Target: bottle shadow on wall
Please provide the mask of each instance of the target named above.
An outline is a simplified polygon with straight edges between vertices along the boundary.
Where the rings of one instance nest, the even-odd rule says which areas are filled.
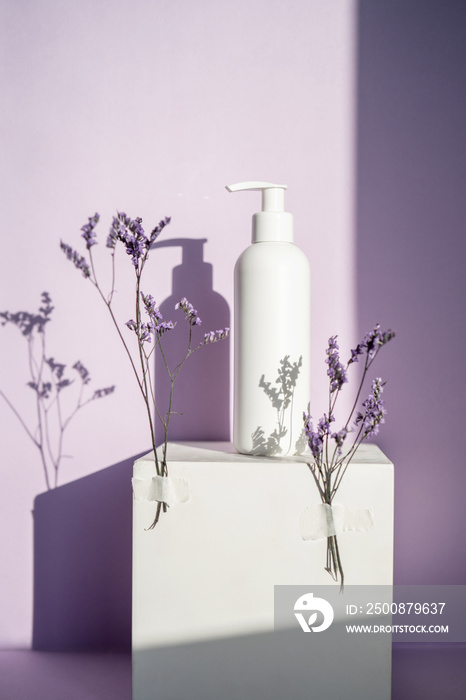
[[[131,604],[132,498],[131,479],[134,460],[145,453],[141,453],[92,474],[38,495],[34,500],[33,627],[32,649],[44,651],[129,651],[131,647]]]
[[[172,412],[168,433],[171,440],[230,441],[230,344],[228,339],[204,346],[190,356],[180,372],[174,385]],[[183,360],[187,351],[189,328],[180,311],[175,311],[175,305],[184,297],[196,308],[202,324],[193,328],[192,344],[194,348],[205,339],[203,334],[230,326],[230,311],[227,301],[213,289],[213,266],[204,260],[204,244],[208,239],[174,238],[154,243],[153,248],[182,247],[182,263],[172,269],[172,294],[158,306],[165,320],[177,321],[175,328],[162,337],[163,350],[171,371]],[[161,353],[157,352],[155,362],[155,400],[164,419],[169,405],[170,381]],[[157,420],[157,437],[160,442],[164,436],[162,424]]]

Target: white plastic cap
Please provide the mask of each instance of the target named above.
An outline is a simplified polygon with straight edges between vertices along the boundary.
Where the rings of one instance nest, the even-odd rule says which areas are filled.
[[[226,189],[230,192],[234,192],[248,190],[262,191],[262,211],[258,213],[254,214],[252,228],[252,242],[279,241],[293,243],[293,215],[284,211],[284,196],[287,186],[263,182],[257,182],[244,182],[226,186]]]

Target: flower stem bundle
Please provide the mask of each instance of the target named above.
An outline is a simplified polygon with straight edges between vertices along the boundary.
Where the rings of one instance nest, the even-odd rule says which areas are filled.
[[[362,403],[361,410],[357,410],[366,376],[381,348],[396,335],[390,330],[382,332],[378,323],[351,352],[351,356],[345,366],[341,361],[336,336],[329,338],[326,354],[327,374],[329,378],[328,411],[321,417],[315,427],[312,417],[309,413],[303,413],[304,427],[307,440],[313,459],[308,465],[318,489],[322,503],[331,506],[348,466],[362,442],[378,433],[380,425],[385,422],[386,411],[382,395],[385,383],[379,377],[372,381],[370,394]],[[332,425],[335,421],[335,407],[342,388],[348,381],[348,367],[359,360],[362,356],[364,364],[355,399],[347,420],[340,430],[333,429]],[[336,534],[327,537],[327,552],[326,569],[335,581],[339,581],[342,589],[344,584],[344,576]],[[353,435],[352,441],[348,435]]]

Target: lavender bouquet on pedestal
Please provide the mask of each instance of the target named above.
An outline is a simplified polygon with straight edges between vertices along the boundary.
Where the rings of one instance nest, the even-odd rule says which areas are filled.
[[[81,229],[88,255],[87,259],[62,241],[61,247],[66,256],[95,287],[107,309],[127,355],[140,392],[144,401],[149,427],[157,477],[168,477],[167,452],[169,423],[173,414],[173,396],[175,382],[184,364],[192,354],[203,346],[228,338],[229,328],[204,333],[199,340],[195,340],[196,328],[202,324],[198,312],[185,297],[176,304],[174,311],[179,310],[183,313],[187,328],[186,350],[183,359],[174,368],[164,351],[163,336],[175,327],[176,322],[164,320],[153,296],[142,291],[142,277],[151,247],[165,227],[171,222],[169,218],[162,219],[148,236],[145,232],[140,217],[133,219],[119,211],[113,219],[106,245],[110,252],[112,271],[112,281],[110,293],[104,294],[97,277],[92,252],[93,246],[97,243],[95,228],[100,218],[97,212]],[[122,244],[133,265],[135,280],[134,302],[135,316],[123,325],[136,336],[136,351],[132,353],[124,335],[125,331],[117,320],[112,305],[115,289],[115,252],[118,244]],[[154,352],[160,352],[170,381],[168,406],[163,408],[156,404],[151,368]],[[162,424],[164,437],[161,447],[157,448],[155,424],[156,419]],[[158,500],[156,514],[151,527],[155,527],[162,511],[167,511],[167,504],[162,500]]]
[[[311,414],[303,413],[304,429],[313,460],[308,465],[317,486],[322,503],[331,506],[347,468],[363,440],[378,434],[380,424],[384,423],[386,411],[382,394],[385,383],[379,377],[372,381],[370,395],[362,402],[361,411],[356,411],[366,376],[381,348],[396,335],[392,330],[382,332],[378,323],[351,352],[351,356],[346,365],[341,364],[337,336],[332,336],[328,342],[326,363],[328,367],[327,374],[329,378],[328,412],[323,414],[315,428]],[[361,356],[365,361],[355,399],[347,421],[340,430],[334,431],[331,424],[335,422],[335,406],[343,386],[348,380],[348,369],[351,364],[358,362]],[[335,581],[340,581],[341,590],[344,584],[344,574],[336,534],[327,536],[327,555],[325,568]],[[353,437],[349,446],[347,440],[350,433]]]

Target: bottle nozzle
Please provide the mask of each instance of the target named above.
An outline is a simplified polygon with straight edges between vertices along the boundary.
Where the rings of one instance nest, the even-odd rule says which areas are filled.
[[[226,186],[227,191],[232,192],[251,190],[256,191],[261,191],[262,195],[262,211],[254,215],[253,220],[253,229],[252,238],[253,242],[268,241],[278,241],[293,242],[293,216],[285,211],[284,206],[284,195],[288,185],[280,185],[266,182],[256,181],[249,181]]]
[[[284,212],[284,195],[288,185],[281,185],[264,182],[253,182],[244,182],[226,186],[226,188],[229,192],[233,192],[250,190],[262,192],[262,211],[267,211]]]

